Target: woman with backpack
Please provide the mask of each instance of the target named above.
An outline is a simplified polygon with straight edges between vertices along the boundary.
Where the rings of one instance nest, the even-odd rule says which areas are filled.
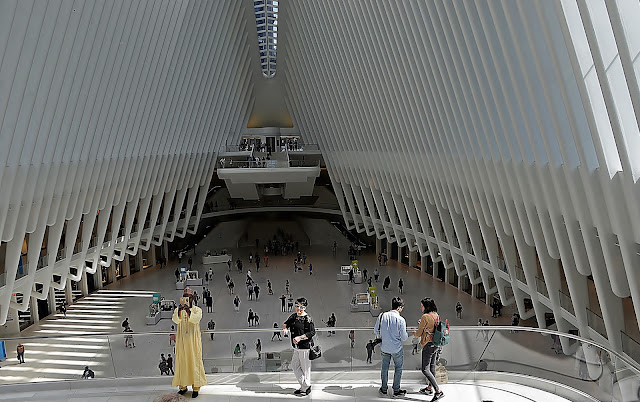
[[[422,371],[425,376],[429,384],[427,387],[420,389],[420,393],[431,395],[435,391],[432,401],[440,400],[444,395],[440,389],[435,379],[436,369],[436,363],[439,359],[441,348],[433,343],[434,334],[437,324],[440,320],[435,302],[430,298],[425,298],[421,300],[421,310],[423,314],[419,322],[418,330],[413,333],[413,335],[420,338],[420,343],[422,347]]]

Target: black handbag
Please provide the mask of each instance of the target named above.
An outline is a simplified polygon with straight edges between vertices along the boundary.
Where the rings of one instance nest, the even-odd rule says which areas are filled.
[[[320,358],[322,355],[322,351],[320,345],[316,345],[311,347],[309,353],[309,358],[311,361]]]

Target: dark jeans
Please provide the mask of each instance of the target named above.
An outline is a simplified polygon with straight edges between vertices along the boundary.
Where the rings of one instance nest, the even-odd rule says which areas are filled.
[[[434,345],[433,343],[429,342],[422,350],[422,362],[421,371],[426,377],[428,381],[432,386],[437,393],[440,390],[435,378],[436,370],[436,363],[440,356],[441,348]]]

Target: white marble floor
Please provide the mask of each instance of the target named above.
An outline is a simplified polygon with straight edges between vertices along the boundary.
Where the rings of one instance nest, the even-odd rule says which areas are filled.
[[[170,260],[167,268],[153,267],[134,274],[80,300],[69,307],[66,319],[57,313],[22,332],[22,336],[71,336],[67,338],[30,339],[24,340],[26,364],[19,365],[15,359],[15,341],[8,341],[9,360],[0,364],[0,384],[78,379],[85,365],[89,365],[99,378],[121,378],[159,376],[158,361],[160,353],[169,354],[173,352],[166,334],[150,336],[135,335],[136,348],[125,348],[120,323],[127,316],[134,331],[169,331],[171,321],[165,318],[152,327],[145,324],[152,293],[160,293],[167,298],[177,300],[182,291],[176,291],[174,273],[179,261]],[[253,345],[258,337],[263,341],[263,353],[287,351],[287,342],[270,342],[274,322],[282,323],[289,313],[281,312],[279,296],[285,292],[285,280],[290,280],[293,297],[306,296],[309,300],[309,313],[320,327],[332,312],[336,314],[338,328],[371,328],[376,320],[368,313],[350,313],[349,303],[354,293],[365,291],[366,284],[353,285],[335,280],[339,265],[347,264],[346,243],[324,226],[316,233],[308,233],[314,246],[303,246],[300,250],[308,255],[306,265],[313,263],[313,276],[307,269],[293,273],[293,256],[270,256],[268,268],[262,264],[259,272],[248,263],[248,254],[257,252],[255,248],[229,248],[235,259],[241,257],[245,267],[243,274],[234,269],[230,272],[242,301],[239,313],[234,312],[224,277],[227,272],[227,265],[213,265],[214,279],[208,286],[214,298],[213,312],[204,314],[201,326],[204,330],[209,319],[216,321],[216,330],[243,329],[240,333],[215,335],[213,340],[203,336],[203,355],[207,372],[214,367],[220,372],[243,371],[262,371],[264,359],[259,362]],[[384,277],[390,275],[392,286],[390,291],[379,291],[382,307],[389,309],[391,297],[398,295],[397,281],[402,276],[405,284],[403,297],[407,306],[403,313],[409,325],[415,325],[420,315],[419,302],[425,295],[434,298],[442,316],[448,318],[452,325],[475,325],[479,316],[494,325],[509,325],[512,307],[505,307],[501,318],[491,319],[491,307],[465,293],[415,269],[391,260],[388,265],[379,267],[374,252],[368,251],[359,257],[360,267],[367,267],[370,277],[377,267],[380,272],[380,288]],[[517,334],[513,337],[491,341],[489,351],[485,342],[472,334],[455,346],[446,348],[443,357],[453,365],[462,350],[469,361],[483,352],[497,362],[512,364],[517,373],[518,365],[511,356],[520,355],[529,363],[531,358],[546,362],[541,368],[531,362],[529,371],[545,374],[552,367],[567,382],[581,386],[571,360],[560,361],[551,348],[552,340],[537,335]],[[355,349],[349,348],[346,331],[331,337],[320,336],[325,356],[320,368],[329,370],[378,368],[380,363],[379,354],[374,355],[373,365],[367,365],[364,344],[373,334],[367,329],[357,332]],[[207,268],[198,263],[205,249],[219,249],[224,225],[212,231],[198,246],[198,253],[194,258],[194,267],[203,276]],[[247,267],[262,289],[259,300],[248,301],[244,285]],[[250,308],[259,314],[261,333],[247,331],[247,313]],[[411,356],[409,344],[405,361],[405,370],[418,369],[420,356]],[[236,343],[246,343],[248,351],[245,359],[235,358],[231,352]],[[456,319],[454,307],[459,299],[464,306],[463,319]],[[339,240],[340,248],[337,256],[333,256],[330,248],[333,238]],[[80,333],[115,333],[109,336],[73,337]],[[267,295],[267,280],[272,282],[274,295]],[[313,397],[318,400],[332,400],[323,394]],[[324,244],[318,244],[318,237],[325,239]]]

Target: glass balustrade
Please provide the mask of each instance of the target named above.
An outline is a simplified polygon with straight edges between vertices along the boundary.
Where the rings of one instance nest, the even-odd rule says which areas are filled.
[[[594,342],[571,335],[525,327],[451,327],[450,345],[443,347],[439,362],[448,370],[449,384],[496,380],[522,384],[535,388],[554,389],[573,389],[573,395],[603,401],[637,401],[640,385],[640,365],[624,355],[612,351]],[[125,378],[161,376],[164,368],[160,363],[160,354],[176,356],[169,332],[129,333],[130,340],[122,333],[67,334],[52,327],[49,331],[51,336],[4,339],[9,359],[0,363],[0,385],[5,384],[60,380],[79,380],[85,366],[89,366],[98,378]],[[241,330],[202,331],[203,362],[206,374],[227,373],[280,372],[289,371],[292,354],[290,338],[284,336],[279,328],[263,329],[248,328]],[[378,381],[381,364],[380,346],[375,346],[369,363],[366,345],[376,338],[371,328],[354,328],[354,342],[349,337],[350,328],[318,328],[314,342],[322,347],[322,357],[312,363],[312,371],[371,371],[371,381]],[[411,335],[404,344],[404,371],[421,371],[421,345],[413,343]],[[18,341],[25,346],[25,365],[18,364],[15,351]],[[79,320],[75,325],[78,332],[83,331],[83,323]]]

